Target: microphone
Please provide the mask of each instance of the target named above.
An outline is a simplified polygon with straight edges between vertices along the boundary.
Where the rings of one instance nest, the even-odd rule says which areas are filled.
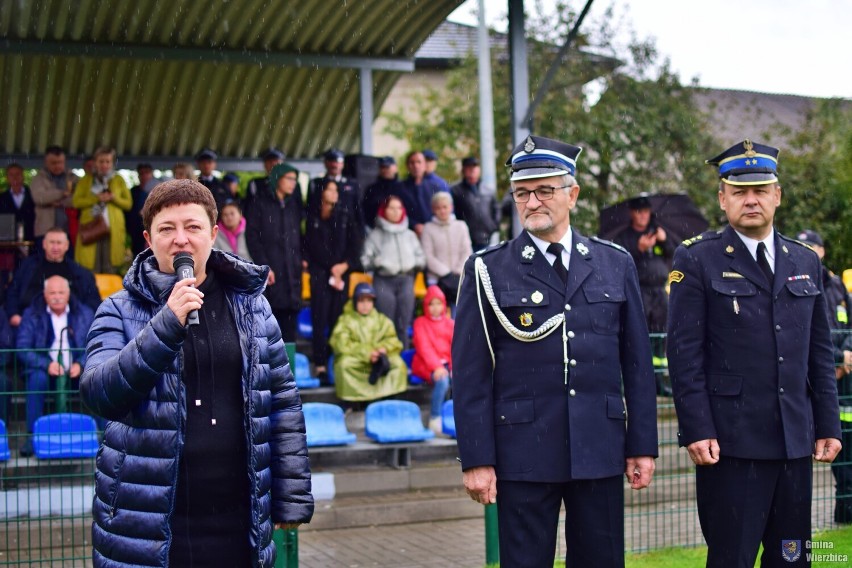
[[[178,279],[181,280],[194,277],[194,262],[190,253],[186,252],[180,252],[175,255],[173,262],[173,267],[178,276]],[[197,310],[193,310],[188,313],[187,318],[186,325],[197,325],[200,323]]]

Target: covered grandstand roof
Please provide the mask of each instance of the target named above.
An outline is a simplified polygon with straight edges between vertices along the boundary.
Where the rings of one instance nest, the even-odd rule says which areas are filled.
[[[363,69],[373,80],[372,106],[379,109],[400,73],[414,70],[414,55],[425,40],[462,1],[458,0],[372,0],[366,3],[341,0],[230,0],[226,1],[86,0],[0,0],[0,154],[22,159],[41,155],[48,145],[61,144],[73,155],[87,154],[101,144],[113,145],[121,156],[160,158],[190,157],[203,147],[212,147],[224,159],[255,160],[262,149],[274,144],[296,160],[313,158],[330,146],[358,152],[360,120],[359,75]]]

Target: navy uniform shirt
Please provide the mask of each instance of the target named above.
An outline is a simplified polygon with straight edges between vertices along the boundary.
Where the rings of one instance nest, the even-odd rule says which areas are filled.
[[[774,237],[775,258],[774,281],[770,286],[754,258],[734,230],[730,227],[718,232],[709,232],[684,242],[676,251],[671,276],[667,352],[679,425],[680,445],[717,438],[722,456],[750,459],[797,459],[813,454],[815,438],[839,438],[838,401],[822,281],[822,268],[815,252],[798,242],[776,233]]]
[[[539,482],[562,482],[578,479],[595,479],[623,474],[626,457],[657,456],[655,384],[649,342],[634,262],[621,247],[573,232],[566,286],[525,231],[518,238],[475,254],[466,263],[459,296],[452,350],[454,409],[462,467],[494,466],[498,479]],[[527,335],[554,318],[558,322],[549,333],[531,341],[519,339],[508,327]],[[477,259],[484,263],[490,285],[477,276]],[[490,288],[496,309],[489,300],[486,288]]]

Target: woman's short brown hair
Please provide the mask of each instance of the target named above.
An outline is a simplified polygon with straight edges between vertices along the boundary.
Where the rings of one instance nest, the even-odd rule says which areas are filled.
[[[159,184],[154,187],[146,199],[141,212],[144,229],[150,232],[152,220],[161,210],[173,206],[187,204],[197,204],[202,206],[207,213],[210,220],[211,227],[216,224],[218,213],[215,201],[210,190],[196,180],[181,179],[179,180],[170,180]]]

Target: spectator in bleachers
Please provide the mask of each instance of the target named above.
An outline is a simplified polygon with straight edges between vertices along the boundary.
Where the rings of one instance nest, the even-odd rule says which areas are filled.
[[[141,211],[148,194],[159,181],[154,176],[153,167],[148,163],[141,163],[137,165],[137,173],[139,177],[139,184],[131,188],[130,193],[131,193],[132,205],[129,211],[125,212],[125,223],[126,229],[131,239],[131,249],[134,257],[147,248],[143,234],[144,229],[141,216]]]
[[[34,232],[36,239],[40,241],[48,230],[54,227],[59,227],[70,233],[69,217],[68,213],[71,212],[76,223],[76,211],[73,207],[72,200],[73,191],[78,179],[76,175],[66,169],[66,154],[62,147],[53,145],[45,149],[44,166],[31,181],[31,193],[36,206]]]
[[[125,219],[124,212],[130,210],[132,203],[130,192],[123,178],[114,171],[115,151],[107,147],[101,147],[95,150],[95,172],[87,175],[77,183],[73,196],[74,207],[80,209],[80,231],[75,248],[75,260],[81,265],[96,273],[104,273],[117,274],[125,259]],[[86,225],[95,222],[100,215],[105,219],[109,230],[102,238],[89,244],[82,244],[82,234]]]
[[[55,388],[55,382],[58,377],[65,375],[72,381],[79,380],[85,361],[85,350],[86,338],[93,319],[93,311],[87,306],[72,298],[69,282],[64,277],[56,275],[46,279],[42,298],[37,299],[26,309],[17,335],[16,346],[24,374],[27,394],[26,399],[26,425],[28,433],[32,433],[34,423],[43,414],[45,391]],[[32,455],[32,439],[28,438],[20,449],[21,457]]]
[[[34,237],[35,205],[29,189],[24,183],[23,167],[16,163],[11,163],[6,168],[6,174],[8,186],[4,192],[0,193],[0,214],[14,215],[15,238],[19,240],[32,241]],[[17,249],[7,249],[0,252],[0,296],[5,288],[21,257]]]
[[[199,171],[198,181],[210,190],[216,203],[218,211],[222,206],[230,197],[230,193],[223,181],[214,175],[217,165],[218,156],[214,151],[208,148],[203,148],[195,157],[196,161],[196,165]]]
[[[309,208],[316,205],[321,199],[322,190],[326,181],[332,180],[337,183],[340,196],[338,207],[349,210],[353,219],[357,221],[362,230],[365,224],[361,207],[361,190],[357,180],[349,178],[343,175],[345,156],[341,150],[333,148],[324,153],[324,164],[326,171],[324,176],[312,179],[308,187],[307,202]]]
[[[14,345],[13,333],[6,316],[5,310],[0,305],[0,420],[6,421],[7,413],[7,400],[9,395],[12,394],[10,381],[6,372],[6,366],[9,360],[9,356],[4,350],[13,349]]]
[[[409,343],[408,330],[413,318],[415,300],[414,289],[414,280],[417,272],[425,266],[423,250],[415,233],[408,228],[405,208],[400,197],[390,196],[379,209],[375,227],[367,236],[361,257],[361,262],[364,270],[373,272],[375,288],[377,292],[376,308],[392,320],[400,340],[407,350]]]
[[[70,284],[72,296],[94,311],[100,305],[101,300],[93,274],[68,256],[69,244],[68,236],[62,228],[54,227],[47,231],[42,242],[42,250],[27,257],[16,271],[6,295],[5,310],[11,326],[18,327],[21,323],[22,313],[34,300],[43,295],[44,283],[48,278],[56,275],[63,276]]]
[[[246,221],[242,214],[239,203],[235,201],[230,201],[225,203],[219,213],[220,219],[217,224],[219,228],[214,245],[214,247],[224,251],[233,253],[249,261],[252,260],[248,248],[245,235],[246,231]]]
[[[429,428],[439,435],[442,431],[441,409],[450,386],[452,368],[451,349],[454,326],[454,322],[447,313],[446,297],[438,286],[428,286],[423,302],[424,314],[415,320],[413,326],[413,341],[415,352],[412,362],[412,373],[416,376],[424,379],[432,385],[433,389],[430,410]]]
[[[34,240],[35,204],[29,187],[24,184],[24,174],[22,166],[16,162],[6,166],[7,189],[0,196],[0,213],[14,214],[16,227],[20,227],[16,236],[28,241]]]
[[[391,156],[379,157],[379,176],[376,182],[367,188],[362,199],[362,209],[366,225],[370,229],[374,228],[379,207],[392,195],[399,197],[407,211],[413,211],[415,204],[401,182],[398,178],[398,169],[395,159]]]
[[[329,342],[334,352],[334,370],[336,394],[343,401],[372,401],[406,391],[407,386],[407,367],[400,356],[402,345],[396,335],[393,324],[387,317],[376,310],[374,304],[376,293],[372,286],[366,283],[361,283],[356,286],[351,303],[347,303],[333,330]]]
[[[427,271],[427,284],[440,286],[450,303],[454,304],[460,277],[466,260],[472,253],[471,243],[468,228],[465,222],[457,220],[453,214],[453,200],[448,192],[438,192],[432,198],[433,219],[425,227],[420,239],[426,261]]]
[[[429,149],[424,149],[422,153],[424,157],[426,170],[424,178],[427,182],[436,186],[441,191],[449,191],[449,185],[446,180],[439,176],[436,172],[438,165],[438,157],[436,153]]]
[[[240,194],[239,177],[236,173],[228,172],[223,176],[222,181],[229,194],[227,201],[240,201]]]
[[[313,359],[316,375],[323,383],[328,381],[326,364],[329,356],[326,330],[331,330],[342,312],[346,300],[349,283],[349,274],[354,270],[360,270],[360,254],[363,242],[362,229],[353,217],[350,210],[338,206],[340,197],[337,183],[326,179],[320,202],[312,204],[307,212],[306,229],[304,238],[303,253],[310,276]]]
[[[174,165],[172,170],[173,174],[173,179],[196,179],[193,166],[185,162],[179,162]]]
[[[265,192],[258,193],[246,217],[246,240],[251,257],[256,264],[267,265],[271,268],[265,292],[286,342],[293,342],[296,338],[297,316],[302,300],[302,286],[301,223],[303,216],[298,183],[298,170],[289,164],[283,163],[272,168]]]
[[[423,152],[414,151],[407,154],[406,161],[409,175],[403,182],[403,202],[410,202],[414,204],[413,210],[408,211],[410,228],[414,230],[418,237],[422,234],[424,226],[431,218],[431,199],[434,194],[443,190],[441,185],[433,180],[426,179],[426,164]]]
[[[273,167],[283,162],[285,157],[285,153],[274,147],[270,147],[262,152],[260,156],[263,162],[265,173],[263,176],[257,177],[249,181],[246,193],[241,205],[244,214],[247,214],[255,197],[258,193],[266,190],[268,177],[271,172]]]
[[[493,188],[489,188],[486,192],[481,185],[481,170],[479,159],[474,156],[470,156],[462,159],[462,179],[456,184],[450,188],[454,203],[454,211],[457,218],[467,224],[470,234],[473,250],[477,251],[486,247],[499,228],[499,208]]]

